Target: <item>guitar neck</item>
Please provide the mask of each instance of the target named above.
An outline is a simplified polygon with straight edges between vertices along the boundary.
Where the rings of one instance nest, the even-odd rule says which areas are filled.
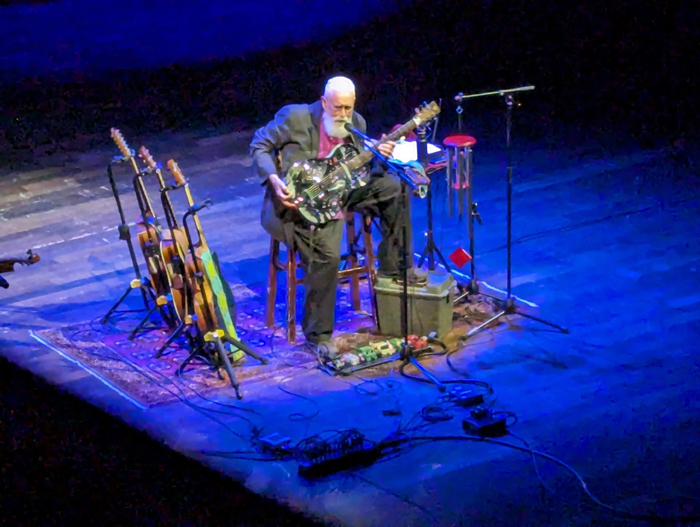
[[[141,173],[135,177],[136,186],[135,184],[135,190],[137,193],[137,198],[144,222],[149,218],[157,219],[156,215],[149,197]]]
[[[397,141],[404,137],[421,123],[417,117],[411,119],[396,130],[387,135],[377,143],[380,144],[392,141]],[[374,153],[371,151],[365,150],[348,162],[347,167],[352,171],[360,168],[369,162],[374,157]]]
[[[195,226],[199,240],[198,241],[198,245],[207,251],[208,246],[203,230],[198,214],[198,212],[193,212],[192,215]],[[188,183],[186,183],[184,187],[185,192],[189,206],[193,208],[196,204],[194,200]]]
[[[169,193],[165,190],[166,188],[165,178],[163,176],[162,172],[159,167],[155,172],[158,178],[161,195],[161,200],[169,227],[173,229],[179,228],[179,223],[177,219],[173,204]]]

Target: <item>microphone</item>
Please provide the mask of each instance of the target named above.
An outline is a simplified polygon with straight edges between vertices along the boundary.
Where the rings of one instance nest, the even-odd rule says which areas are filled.
[[[367,141],[373,142],[371,138],[353,126],[352,123],[345,123],[344,126],[345,130],[346,130],[359,136]]]
[[[375,141],[370,137],[365,134],[356,128],[350,123],[345,123],[344,128],[348,131],[355,134],[361,138],[365,141],[365,147],[383,161],[387,162],[389,160],[376,149],[374,145]]]

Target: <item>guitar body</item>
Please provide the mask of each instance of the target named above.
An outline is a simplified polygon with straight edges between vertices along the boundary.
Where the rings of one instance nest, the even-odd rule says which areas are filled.
[[[167,274],[170,278],[170,290],[172,297],[173,305],[180,320],[184,320],[189,313],[189,309],[187,303],[187,284],[191,286],[194,281],[194,275],[188,275],[188,269],[186,265],[188,246],[186,235],[180,228],[175,228],[171,231],[164,231],[161,243],[161,251]]]
[[[160,251],[160,236],[155,227],[139,222],[138,225],[137,236],[138,244],[142,251],[147,267],[151,284],[158,296],[168,293],[167,276],[162,261]]]
[[[298,213],[310,224],[323,224],[335,218],[342,209],[343,204],[349,191],[365,185],[364,179],[368,172],[366,163],[355,169],[347,164],[358,157],[359,151],[352,145],[342,144],[335,147],[327,158],[302,161],[292,164],[286,175],[286,182],[287,188],[297,206]]]
[[[290,194],[300,216],[310,224],[323,224],[333,219],[341,212],[349,191],[364,186],[368,172],[368,165],[374,155],[371,149],[360,151],[352,145],[342,144],[335,147],[325,159],[306,160],[294,163],[286,173],[286,187]],[[407,136],[415,127],[439,114],[440,109],[436,102],[432,102],[417,111],[413,118],[378,141],[375,146],[390,141],[397,141]]]
[[[197,318],[196,323],[201,332],[205,334],[220,329],[231,338],[238,339],[235,323],[235,306],[233,300],[233,296],[227,283],[221,275],[216,256],[206,247],[199,245],[195,251],[196,262],[189,256],[186,265],[186,272],[193,295],[194,311]],[[243,352],[231,346],[232,358],[234,362],[243,357]],[[202,270],[202,279],[198,281],[195,277],[198,269]]]

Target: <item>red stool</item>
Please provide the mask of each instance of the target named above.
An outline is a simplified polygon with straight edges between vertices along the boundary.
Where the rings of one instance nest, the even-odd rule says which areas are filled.
[[[472,147],[476,144],[477,140],[473,137],[465,134],[457,134],[446,137],[443,142],[446,149],[446,167],[447,189],[448,213],[451,218],[453,215],[453,191],[457,190],[457,205],[459,217],[461,217],[465,210],[465,190],[468,190],[467,194],[471,196],[472,176]]]

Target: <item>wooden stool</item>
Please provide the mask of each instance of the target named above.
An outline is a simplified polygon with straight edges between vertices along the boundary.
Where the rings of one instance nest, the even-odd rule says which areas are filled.
[[[471,202],[472,170],[472,148],[477,142],[475,138],[471,136],[463,134],[457,134],[445,138],[443,143],[446,148],[446,167],[447,189],[448,213],[451,218],[453,215],[453,192],[457,191],[457,207],[460,220],[466,208],[468,215],[471,210],[471,203],[465,207],[464,199],[466,190]]]
[[[360,275],[367,275],[373,306],[373,314],[376,320],[376,309],[374,309],[374,291],[373,287],[376,279],[376,271],[371,233],[371,217],[362,215],[362,225],[356,231],[354,213],[346,213],[345,217],[346,227],[347,253],[341,256],[341,267],[338,274],[340,280],[349,279],[350,283],[353,309],[357,311],[360,307]],[[287,248],[288,255],[285,263],[279,260],[280,242],[272,238],[270,248],[270,259],[266,295],[266,323],[269,328],[274,327],[274,318],[277,288],[277,276],[279,272],[286,272],[287,276],[286,305],[286,316],[287,338],[288,342],[293,343],[296,339],[296,294],[297,286],[303,283],[303,277],[297,277],[298,264],[297,253],[293,248]],[[359,247],[357,241],[361,234],[363,238],[364,247]],[[364,263],[360,266],[358,255],[364,253]]]

